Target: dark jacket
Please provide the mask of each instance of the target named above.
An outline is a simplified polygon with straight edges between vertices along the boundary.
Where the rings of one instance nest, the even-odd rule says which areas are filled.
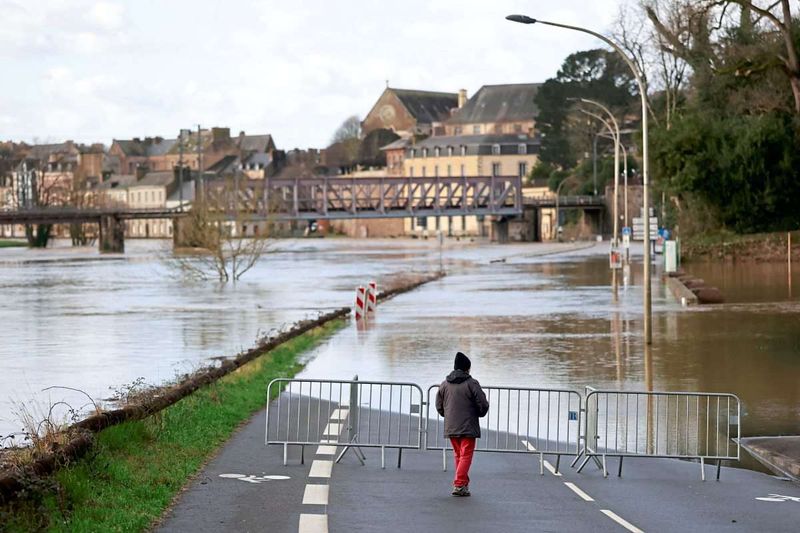
[[[480,438],[481,434],[478,418],[487,415],[489,404],[479,382],[462,370],[453,370],[439,388],[436,399],[436,408],[439,414],[444,417],[444,437],[471,437]]]

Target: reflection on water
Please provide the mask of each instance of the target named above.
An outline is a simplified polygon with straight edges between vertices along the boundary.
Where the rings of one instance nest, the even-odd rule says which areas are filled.
[[[567,254],[534,257],[547,246],[458,244],[444,251],[450,276],[385,303],[367,329],[349,326],[316,351],[304,376],[417,382],[424,387],[440,382],[451,367],[456,349],[471,355],[475,376],[485,384],[582,389],[585,385],[630,390],[679,390],[736,393],[743,401],[743,435],[800,433],[800,269],[795,269],[795,294],[790,297],[785,265],[692,265],[689,272],[722,289],[728,304],[683,309],[656,279],[653,284],[654,344],[646,353],[641,337],[641,265],[634,263],[629,273],[622,273],[614,292],[604,246]],[[353,288],[370,278],[381,280],[399,272],[428,271],[438,267],[438,248],[433,241],[286,240],[238,284],[187,283],[171,278],[159,259],[159,243],[130,241],[124,258],[99,257],[94,250],[0,250],[3,340],[0,350],[0,435],[16,429],[9,400],[62,399],[63,390],[42,396],[41,389],[56,384],[80,388],[96,398],[109,396],[108,386],[128,383],[140,376],[158,383],[218,355],[228,355],[250,345],[257,334],[323,310],[351,304]]]
[[[800,300],[788,296],[783,275],[776,282],[774,265],[742,265],[701,272],[707,282],[719,286],[733,303],[695,308],[682,308],[658,281],[653,283],[654,339],[652,349],[645,352],[641,332],[641,265],[633,264],[629,286],[621,284],[614,295],[606,258],[587,252],[539,258],[509,260],[506,264],[479,264],[400,297],[380,310],[376,320],[364,331],[349,328],[323,347],[305,371],[306,376],[335,375],[344,379],[358,373],[363,379],[410,380],[424,385],[439,383],[452,366],[454,351],[463,350],[473,358],[473,374],[485,384],[582,389],[586,385],[612,389],[637,390],[733,392],[743,400],[743,435],[800,433]],[[753,306],[742,303],[749,297],[759,302]]]

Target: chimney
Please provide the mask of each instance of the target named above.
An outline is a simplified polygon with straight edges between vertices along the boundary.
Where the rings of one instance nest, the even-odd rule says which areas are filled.
[[[230,128],[216,127],[212,127],[212,142],[216,144],[221,143],[225,143],[230,141]]]
[[[460,89],[458,93],[458,108],[461,109],[465,104],[467,100],[467,90],[465,89]]]

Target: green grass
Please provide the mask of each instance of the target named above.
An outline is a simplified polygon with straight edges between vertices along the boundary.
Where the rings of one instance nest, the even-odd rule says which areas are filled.
[[[179,491],[221,445],[225,443],[239,426],[265,405],[266,384],[273,378],[291,376],[301,369],[296,356],[318,345],[344,324],[344,320],[336,320],[290,341],[207,387],[201,389],[155,416],[145,420],[121,424],[97,434],[97,443],[90,456],[60,470],[55,476],[58,488],[39,498],[32,498],[17,504],[13,509],[0,510],[0,531],[4,522],[10,531],[30,531],[41,530],[61,532],[145,531],[160,517]]]
[[[26,241],[16,240],[6,240],[0,239],[0,248],[23,247],[27,247],[28,243]]]

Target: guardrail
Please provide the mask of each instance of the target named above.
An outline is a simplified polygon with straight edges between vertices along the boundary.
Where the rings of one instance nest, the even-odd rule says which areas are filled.
[[[582,470],[590,458],[602,457],[603,476],[607,476],[606,456],[620,457],[618,476],[622,474],[622,461],[624,457],[656,457],[700,460],[701,476],[705,481],[705,460],[717,460],[717,479],[719,479],[721,460],[740,460],[741,402],[736,395],[721,393],[655,392],[596,390],[587,387],[586,403],[585,444],[581,452],[585,457],[577,472]]]
[[[301,462],[304,462],[304,447],[308,445],[331,444],[344,444],[344,449],[336,459],[337,463],[351,447],[362,465],[366,459],[359,448],[381,448],[381,465],[385,468],[385,448],[399,449],[398,468],[402,459],[402,449],[420,449],[422,445],[423,422],[422,418],[423,392],[418,385],[411,383],[368,381],[359,381],[356,376],[355,380],[277,379],[270,382],[267,388],[268,397],[280,390],[277,400],[267,406],[265,445],[284,445],[284,465],[288,463],[288,445],[301,446]],[[344,432],[344,441],[339,440]]]
[[[482,435],[476,446],[476,451],[485,452],[540,454],[540,473],[544,473],[544,455],[557,455],[556,473],[559,467],[561,455],[577,455],[579,451],[579,439],[581,415],[581,395],[576,391],[560,389],[526,388],[495,386],[482,386],[490,405],[488,415],[479,419]],[[427,392],[428,405],[425,450],[442,450],[443,470],[446,470],[446,450],[452,449],[443,434],[443,419],[435,410],[435,397],[440,385],[432,385]]]

